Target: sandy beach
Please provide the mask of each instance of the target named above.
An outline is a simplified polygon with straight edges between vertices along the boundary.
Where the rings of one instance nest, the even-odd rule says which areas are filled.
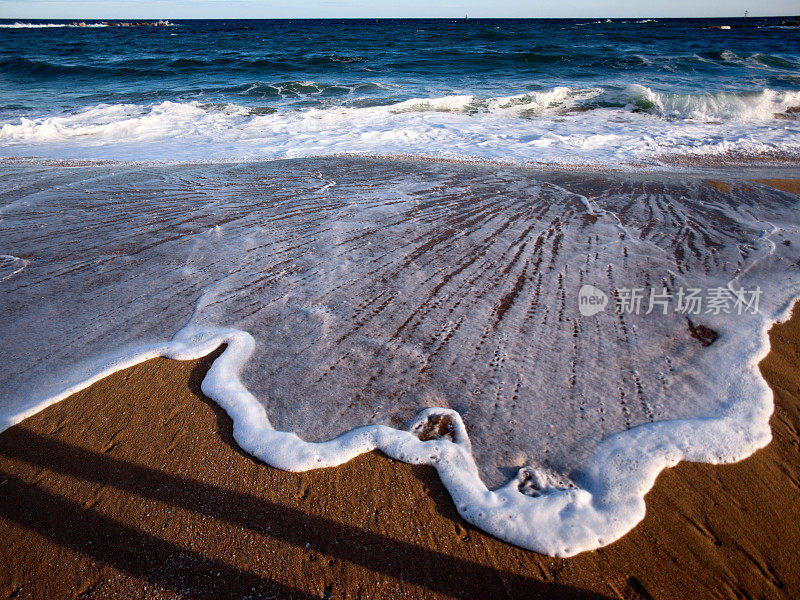
[[[800,426],[800,315],[796,309],[793,319],[770,330],[771,351],[759,367],[775,394],[774,442],[741,463],[721,466],[683,463],[662,473],[647,499],[647,516],[635,530],[613,545],[566,560],[546,557],[505,544],[462,522],[433,469],[395,462],[373,452],[338,468],[295,474],[261,465],[242,452],[232,439],[230,419],[198,389],[214,355],[198,361],[151,360],[113,375],[0,434],[0,534],[4,540],[0,564],[3,598],[402,598],[791,598],[800,593],[796,561],[800,538],[798,430]]]

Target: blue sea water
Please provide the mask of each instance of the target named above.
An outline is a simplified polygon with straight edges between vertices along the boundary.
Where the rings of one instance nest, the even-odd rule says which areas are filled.
[[[332,20],[180,21],[159,27],[74,26],[68,21],[1,21],[0,26],[0,143],[3,155],[140,159],[267,158],[348,153],[447,155],[527,162],[638,160],[669,153],[796,153],[800,147],[796,115],[784,111],[800,104],[800,29],[781,18],[693,20]]]

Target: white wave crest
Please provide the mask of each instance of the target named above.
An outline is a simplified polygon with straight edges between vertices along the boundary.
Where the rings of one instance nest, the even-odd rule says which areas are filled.
[[[598,88],[575,89],[561,86],[549,90],[532,92],[524,94],[492,99],[488,101],[489,111],[501,111],[506,110],[514,112],[521,116],[534,116],[556,111],[563,111],[573,109],[581,103],[592,99],[602,94],[602,90]]]
[[[175,25],[167,20],[160,20],[158,21],[149,21],[143,22],[139,21],[125,22],[90,22],[78,21],[67,23],[41,23],[19,22],[0,24],[0,28],[5,29],[39,29],[62,28],[98,28],[115,27],[142,26],[142,24],[149,26],[173,26]]]
[[[660,93],[642,85],[630,85],[626,91],[630,96],[633,105],[666,118],[684,118],[702,120],[736,120],[743,121],[772,120],[775,114],[785,112],[789,107],[800,105],[800,91],[791,91],[783,92],[767,89],[752,93],[738,93],[726,92],[702,94],[674,94]]]
[[[800,92],[761,91],[747,94],[722,93],[689,95],[661,93],[637,84],[619,91],[562,87],[482,100],[471,95],[411,99],[391,105],[364,107],[332,106],[321,108],[268,110],[228,103],[210,105],[197,102],[163,102],[149,105],[103,104],[64,114],[20,117],[0,123],[0,156],[152,161],[273,159],[341,154],[415,155],[420,156],[566,164],[644,161],[663,154],[775,153],[800,155],[800,123],[789,109],[800,104]]]
[[[392,105],[391,110],[396,113],[409,111],[410,112],[426,112],[430,111],[439,112],[463,112],[468,110],[475,102],[474,96],[470,95],[456,95],[436,98],[415,98]]]
[[[17,22],[10,24],[0,24],[0,28],[13,29],[39,29],[58,28],[75,27],[98,28],[108,27],[108,25],[103,23],[36,23]]]

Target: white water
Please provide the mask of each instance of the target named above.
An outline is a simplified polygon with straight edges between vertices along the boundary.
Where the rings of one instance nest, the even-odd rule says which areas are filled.
[[[11,29],[39,29],[62,28],[103,28],[113,26],[103,22],[83,22],[79,20],[67,23],[41,23],[19,22],[0,24],[0,28]],[[158,21],[160,26],[175,26],[168,21]],[[132,20],[132,23],[136,23],[138,20]],[[116,25],[119,26],[127,26],[125,25]]]
[[[194,102],[178,103],[168,101],[151,105],[120,104],[91,106],[69,113],[14,118],[0,124],[0,156],[145,161],[212,161],[309,157],[341,154],[408,155],[444,158],[466,158],[517,163],[590,164],[653,163],[664,154],[686,154],[698,156],[780,154],[800,156],[800,122],[785,110],[800,105],[800,92],[763,91],[750,94],[725,93],[688,95],[658,93],[644,86],[633,85],[616,93],[595,88],[573,89],[562,87],[515,96],[481,99],[469,95],[412,99],[394,105],[360,108],[333,105],[299,110],[284,108],[270,114],[235,104],[209,106]]]
[[[18,22],[8,24],[0,24],[0,28],[15,29],[41,29],[54,28],[77,27],[107,27],[107,25],[100,23],[93,23],[85,24],[81,26],[76,23],[40,23]]]
[[[682,460],[729,463],[768,443],[772,397],[756,366],[768,349],[766,331],[800,292],[800,272],[796,265],[800,226],[797,197],[734,179],[732,194],[723,194],[691,177],[677,179],[631,174],[617,178],[487,167],[337,159],[237,165],[54,167],[5,165],[0,184],[0,252],[5,254],[0,285],[0,328],[7,353],[0,365],[0,421],[4,428],[111,372],[153,356],[198,357],[227,342],[202,388],[233,417],[235,440],[248,452],[282,469],[299,470],[336,465],[375,447],[400,460],[435,466],[464,518],[502,539],[540,552],[565,556],[611,543],[644,517],[644,496],[660,470]],[[759,314],[701,315],[694,319],[721,334],[711,346],[703,347],[689,335],[685,317],[673,314],[580,316],[576,291],[587,282],[606,290],[635,286],[762,288]],[[452,436],[422,442],[416,434],[436,414],[452,419]]]

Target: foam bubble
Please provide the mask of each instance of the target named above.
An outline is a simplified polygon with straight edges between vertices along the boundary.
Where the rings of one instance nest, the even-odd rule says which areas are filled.
[[[38,29],[61,28],[74,27],[99,28],[108,27],[108,25],[103,23],[85,23],[81,24],[75,23],[38,23],[16,22],[9,24],[0,24],[0,28],[11,29]]]
[[[795,250],[800,241],[797,197],[727,174],[731,189],[724,193],[687,174],[675,179],[632,173],[619,180],[588,174],[468,165],[329,159],[231,165],[43,168],[39,165],[6,165],[17,187],[3,191],[3,242],[8,248],[36,250],[36,260],[0,283],[0,333],[12,351],[0,365],[0,427],[7,427],[112,372],[158,355],[181,359],[204,356],[223,343],[228,347],[214,363],[201,387],[234,419],[234,437],[245,450],[274,466],[295,471],[336,465],[376,448],[399,460],[436,467],[463,518],[504,540],[547,554],[567,556],[610,543],[632,528],[645,514],[644,496],[661,470],[683,460],[718,463],[739,460],[769,442],[772,395],[756,366],[768,349],[767,330],[800,292]],[[692,319],[718,335],[710,346],[696,341],[682,314],[617,314],[608,309],[586,315],[578,311],[578,295],[587,283],[613,298],[613,289],[632,286],[762,289],[760,310],[743,314],[704,313]],[[18,258],[6,255],[1,263],[12,268]]]
[[[800,123],[788,109],[800,105],[800,92],[761,91],[753,93],[665,94],[637,84],[618,91],[561,87],[518,95],[483,99],[470,95],[412,99],[390,105],[359,107],[337,106],[300,109],[261,109],[228,103],[212,104],[167,101],[150,105],[128,104],[101,104],[64,114],[20,117],[0,124],[0,156],[152,161],[241,160],[322,156],[339,154],[408,155],[527,163],[580,164],[608,164],[652,162],[663,154],[717,155],[727,153],[800,155]]]
[[[22,272],[28,266],[29,261],[21,258],[9,255],[0,255],[0,281],[4,281]]]

